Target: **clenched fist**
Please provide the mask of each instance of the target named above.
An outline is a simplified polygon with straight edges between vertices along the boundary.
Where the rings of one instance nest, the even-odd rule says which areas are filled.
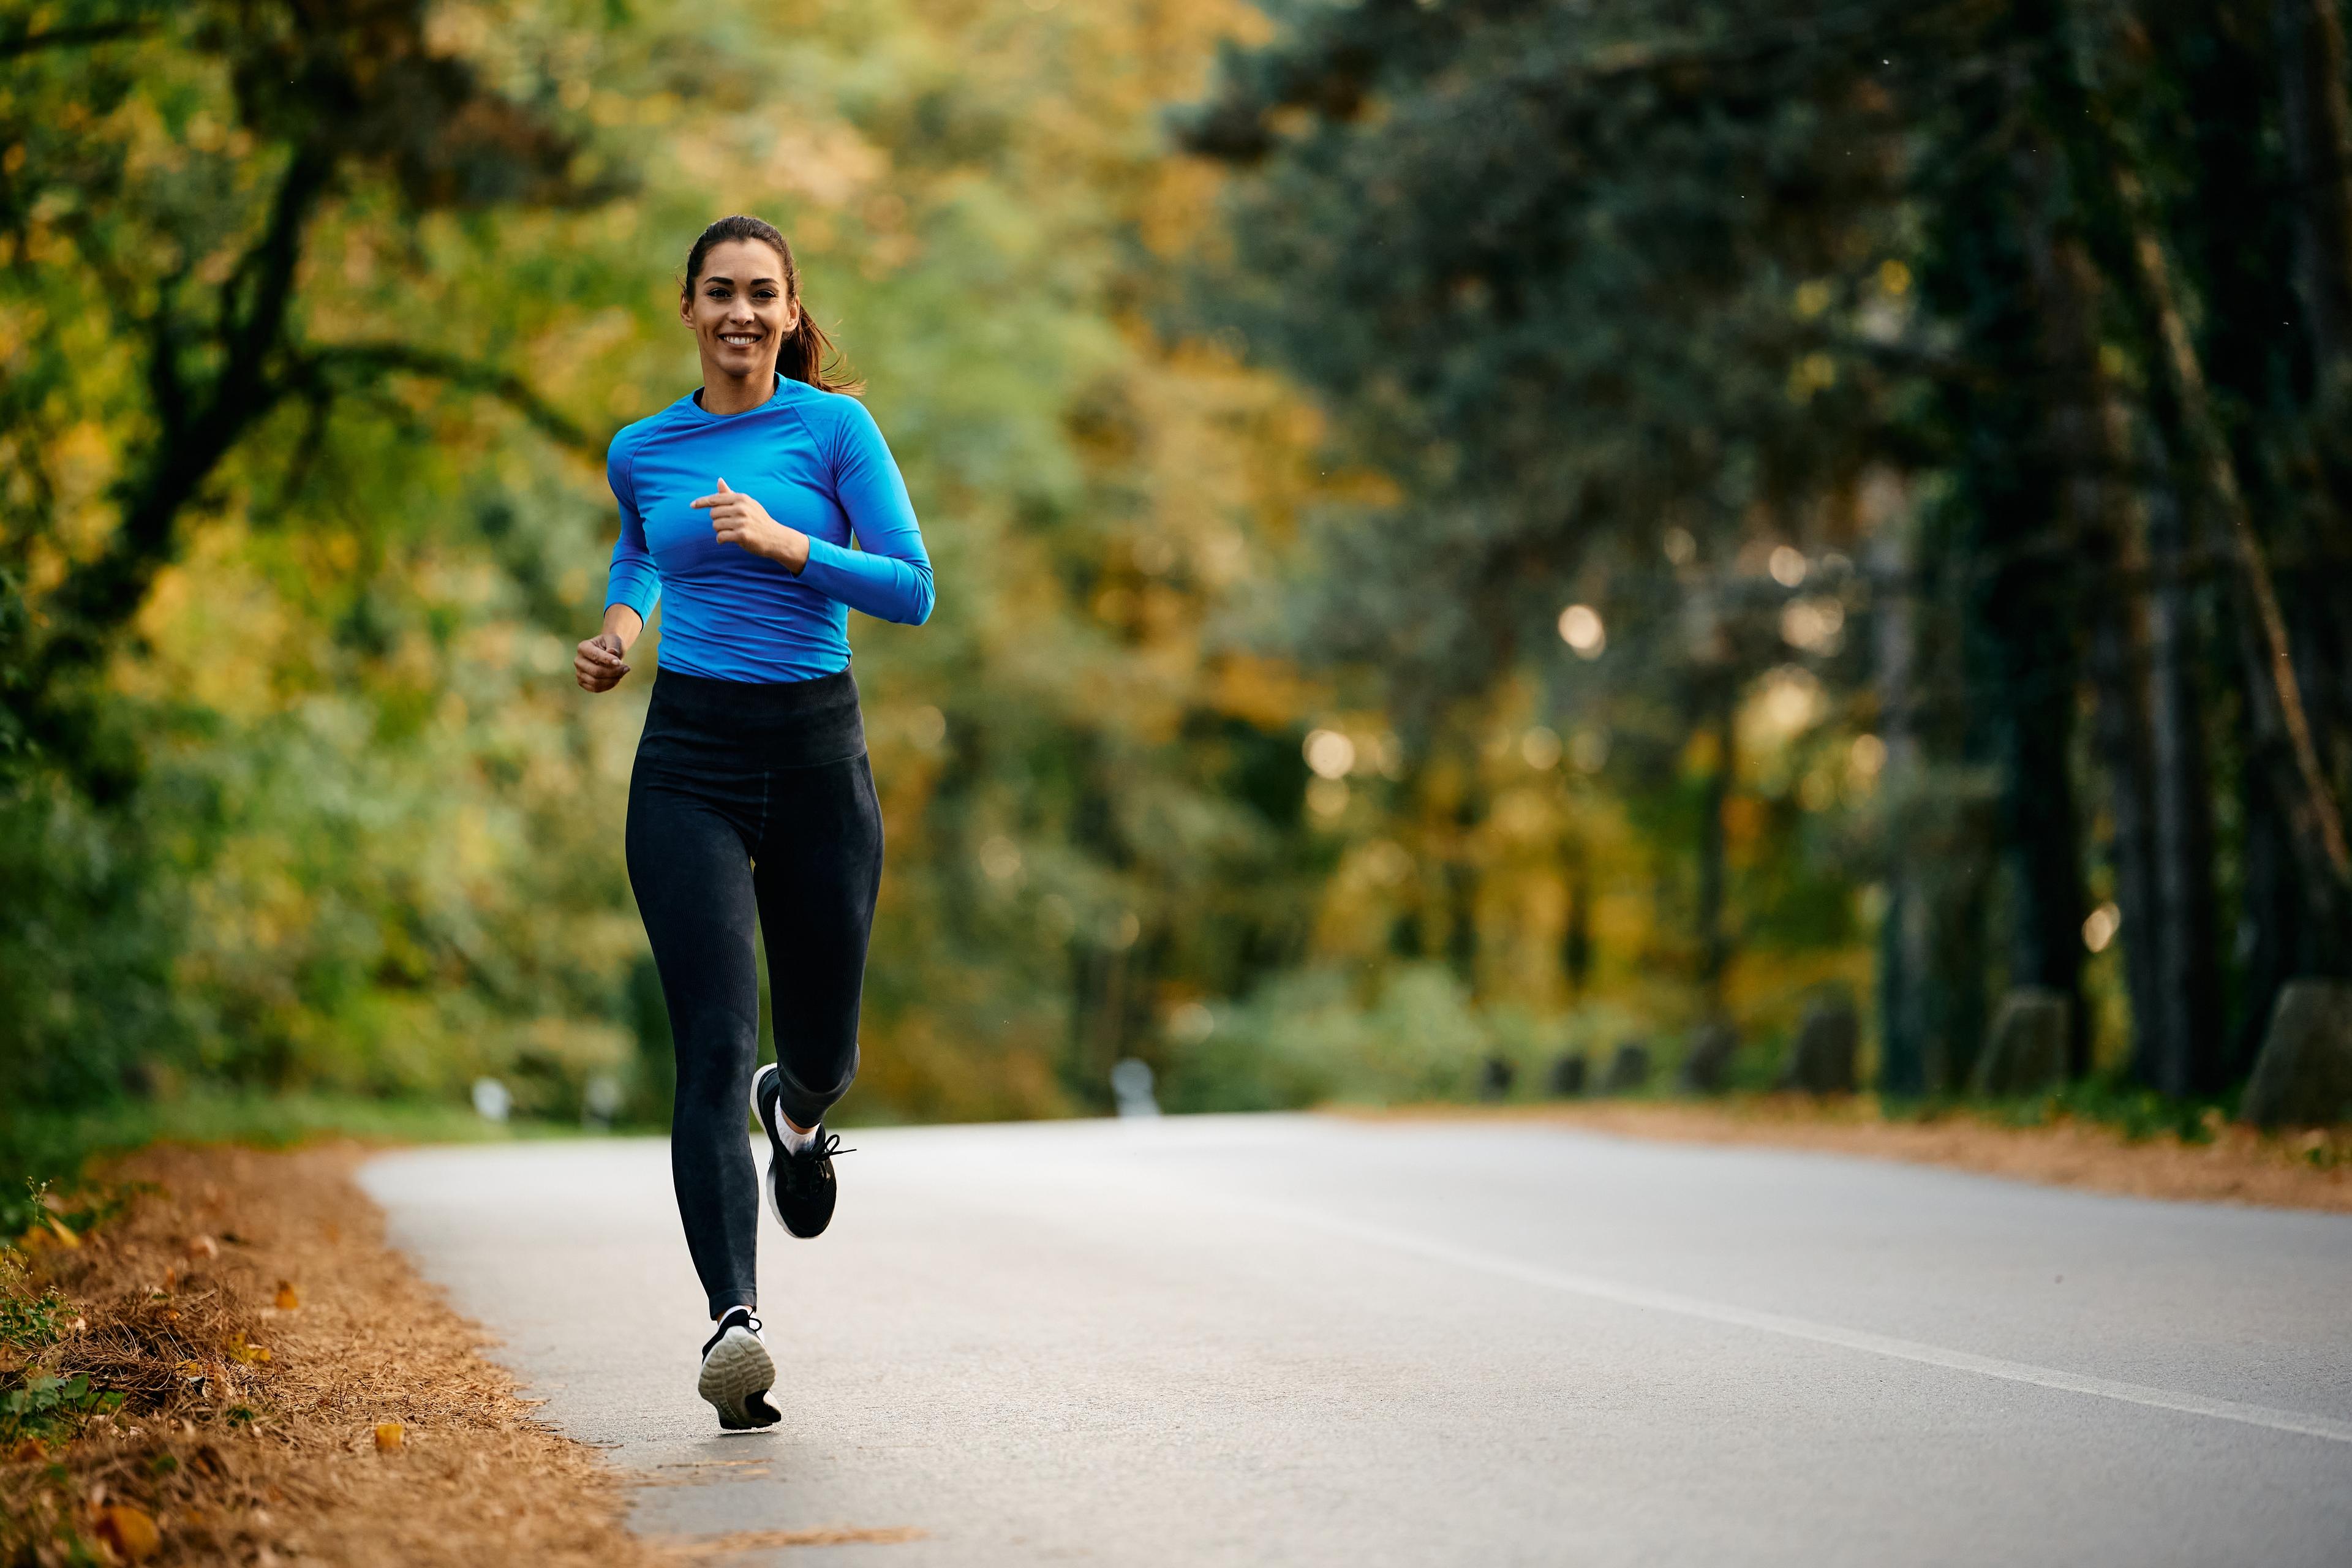
[[[605,631],[581,642],[577,647],[574,668],[577,682],[583,689],[593,693],[610,690],[630,671],[631,667],[624,658],[625,648],[622,638],[616,632]]]

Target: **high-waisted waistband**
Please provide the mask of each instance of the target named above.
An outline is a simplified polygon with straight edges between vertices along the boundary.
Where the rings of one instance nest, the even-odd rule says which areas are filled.
[[[641,757],[719,772],[761,771],[818,765],[859,756],[866,750],[856,686],[847,668],[836,673],[803,681],[768,683],[728,681],[668,670],[657,670],[639,750]]]

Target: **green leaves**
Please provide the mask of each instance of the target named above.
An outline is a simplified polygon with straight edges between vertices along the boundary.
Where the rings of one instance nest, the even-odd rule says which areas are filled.
[[[47,1441],[69,1436],[90,1415],[118,1411],[128,1396],[121,1391],[99,1389],[85,1373],[63,1379],[51,1374],[37,1373],[26,1375],[18,1385],[0,1393],[0,1444],[11,1445],[26,1436]]]

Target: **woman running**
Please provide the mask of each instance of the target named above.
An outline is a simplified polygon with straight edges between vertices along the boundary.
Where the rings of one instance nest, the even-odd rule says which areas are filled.
[[[701,389],[619,432],[608,450],[608,479],[621,511],[602,631],[578,646],[574,675],[590,693],[614,689],[657,598],[667,598],[659,663],[630,786],[625,852],[675,1034],[677,1080],[670,1160],[684,1230],[717,1329],[703,1347],[698,1388],[729,1429],[772,1425],[774,1366],[758,1320],[754,1265],[760,1183],[742,1122],[746,1093],[772,1146],[765,1191],[779,1223],[798,1238],[820,1235],[835,1210],[837,1140],[821,1121],[855,1079],[862,981],[884,844],[846,638],[846,610],[919,626],[934,605],[932,573],[905,484],[873,419],[829,363],[833,345],[803,309],[793,252],[773,226],[740,215],[710,225],[688,253],[679,310],[700,351]],[[768,960],[778,1062],[755,1070],[760,1006],[754,921]]]

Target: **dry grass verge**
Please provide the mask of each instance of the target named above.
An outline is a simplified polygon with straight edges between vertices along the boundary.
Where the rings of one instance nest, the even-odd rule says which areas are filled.
[[[1990,1116],[1960,1111],[1925,1121],[1885,1121],[1871,1097],[1822,1102],[1789,1095],[1706,1102],[1602,1101],[1490,1107],[1414,1107],[1343,1114],[1410,1119],[1486,1119],[1556,1124],[1626,1136],[1676,1142],[1787,1147],[1949,1166],[1986,1173],[2146,1197],[2352,1212],[2352,1129],[2267,1137],[2234,1124],[2212,1127],[2209,1142],[2185,1142],[2171,1134],[2137,1140],[2103,1123],[2068,1119],[2031,1126],[2013,1126]]]
[[[18,1428],[0,1455],[0,1560],[14,1568],[102,1562],[434,1565],[497,1563],[625,1568],[677,1560],[625,1531],[621,1483],[593,1451],[538,1424],[509,1376],[480,1355],[481,1337],[383,1245],[379,1215],[350,1179],[360,1151],[329,1147],[278,1154],[229,1149],[149,1150],[122,1163],[110,1178],[144,1184],[121,1215],[81,1237],[69,1226],[44,1227],[0,1280],[16,1351],[1,1348],[0,1385],[23,1390],[46,1374],[89,1377],[82,1408],[0,1416]],[[100,1389],[125,1395],[110,1413]]]

